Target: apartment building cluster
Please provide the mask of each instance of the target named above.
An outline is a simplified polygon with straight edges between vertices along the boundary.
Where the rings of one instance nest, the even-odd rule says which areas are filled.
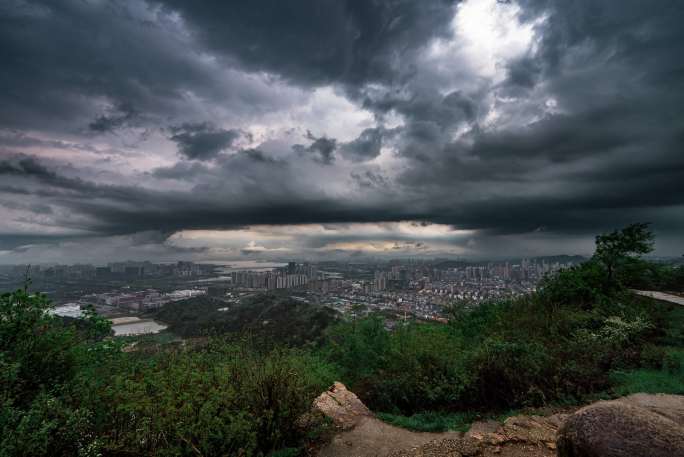
[[[307,263],[301,264],[297,264],[294,262],[289,262],[287,266],[276,269],[272,271],[235,271],[231,273],[231,281],[234,286],[257,289],[286,289],[303,287],[310,283],[315,282],[319,277],[319,273],[315,267]]]

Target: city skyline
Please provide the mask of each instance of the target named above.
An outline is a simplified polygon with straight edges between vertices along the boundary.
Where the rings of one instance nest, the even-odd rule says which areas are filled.
[[[312,1],[182,2],[177,0],[59,1],[0,1],[0,57],[3,63],[0,97],[0,264],[101,263],[129,260],[216,262],[245,259],[353,260],[359,258],[450,258],[495,259],[593,253],[595,235],[637,222],[650,222],[657,239],[654,255],[680,257],[684,252],[684,140],[684,70],[682,60],[684,6],[679,2],[607,2],[546,0]]]

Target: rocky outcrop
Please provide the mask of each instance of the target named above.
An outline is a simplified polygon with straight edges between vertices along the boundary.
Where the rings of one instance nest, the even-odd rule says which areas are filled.
[[[390,425],[376,418],[353,392],[349,391],[343,384],[336,382],[333,386],[314,400],[312,411],[302,422],[310,422],[317,417],[323,416],[333,423],[336,430],[327,442],[320,446],[316,452],[319,457],[383,457],[399,449],[417,447],[434,440],[459,438],[461,434],[455,432],[439,433],[418,433]]]
[[[611,401],[601,401],[582,408],[568,418],[559,430],[557,442],[558,457],[684,457],[684,396],[668,395],[654,395],[638,394]]]
[[[377,419],[359,399],[341,383],[336,383],[314,401],[312,416],[326,416],[337,432],[315,453],[321,457],[531,457],[684,457],[684,396],[636,394],[616,400],[598,402],[580,409],[573,414],[519,415],[507,418],[504,422],[488,421],[474,422],[467,433],[450,432],[444,433],[418,433],[392,426]]]
[[[359,424],[362,419],[373,416],[369,409],[362,403],[354,393],[350,391],[341,383],[335,382],[329,389],[314,400],[312,408],[327,417],[339,428],[345,430],[350,429]]]
[[[415,448],[407,449],[390,454],[391,457],[421,457],[425,456],[438,457],[446,456],[451,457],[517,457],[521,456],[552,457],[556,455],[556,433],[566,414],[555,414],[548,416],[531,416],[521,415],[510,417],[502,423],[492,420],[473,423],[469,431],[459,439],[437,440]]]
[[[503,424],[496,421],[475,422],[468,433],[453,432],[439,433],[421,433],[399,428],[383,422],[375,417],[353,392],[349,391],[343,384],[337,382],[313,401],[312,411],[308,419],[324,416],[333,424],[336,430],[327,443],[317,450],[318,457],[370,457],[447,456],[451,457],[474,456],[495,456],[499,457],[528,456],[551,457],[555,456],[555,442],[556,432],[563,418],[563,415],[541,416],[516,416],[508,418]]]

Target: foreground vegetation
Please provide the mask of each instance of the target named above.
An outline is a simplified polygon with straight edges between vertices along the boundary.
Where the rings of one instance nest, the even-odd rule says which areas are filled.
[[[283,344],[264,345],[234,337],[212,337],[198,345],[172,343],[129,352],[126,339],[111,339],[108,323],[90,312],[78,328],[48,314],[49,304],[44,297],[22,290],[0,297],[0,456],[131,456],[298,455],[303,443],[318,431],[298,427],[298,420],[314,398],[334,380],[343,381],[388,422],[420,430],[464,429],[478,414],[496,415],[520,407],[579,402],[591,398],[645,391],[684,393],[684,308],[630,294],[628,286],[682,291],[684,270],[642,261],[638,256],[649,251],[653,239],[645,225],[636,225],[597,238],[597,253],[590,261],[546,279],[537,293],[515,300],[484,304],[473,309],[455,304],[449,324],[410,323],[388,332],[381,317],[338,323],[321,332],[333,319],[315,310],[316,326],[280,324],[288,331],[269,331],[266,336]],[[192,334],[201,326],[239,331],[229,317],[214,326],[212,318],[190,325],[182,316],[173,322],[177,332]],[[280,302],[266,302],[270,315],[282,319]],[[287,314],[308,313],[295,307]],[[209,316],[219,316],[212,307]]]

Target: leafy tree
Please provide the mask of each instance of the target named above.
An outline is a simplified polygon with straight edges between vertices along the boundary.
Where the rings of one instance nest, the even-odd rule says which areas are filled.
[[[71,329],[64,328],[58,318],[49,314],[50,304],[45,296],[39,294],[31,295],[25,289],[0,295],[0,362],[14,373],[11,382],[0,388],[2,394],[11,396],[16,404],[30,403],[35,395],[42,389],[50,389],[67,380],[71,376],[74,363],[70,350],[77,342],[75,334]]]
[[[97,455],[97,439],[90,434],[90,412],[85,409],[73,408],[60,398],[63,388],[73,377],[76,367],[75,349],[81,342],[77,331],[63,325],[62,320],[48,312],[51,306],[46,297],[40,294],[31,294],[25,289],[0,295],[0,457],[19,456],[68,456],[73,455],[86,456]],[[99,320],[91,316],[99,324],[92,336],[105,329]]]
[[[634,223],[622,229],[596,236],[596,249],[593,257],[598,261],[606,268],[609,282],[613,281],[616,268],[626,261],[636,258],[653,250],[653,245],[654,235],[649,229],[649,223]]]

